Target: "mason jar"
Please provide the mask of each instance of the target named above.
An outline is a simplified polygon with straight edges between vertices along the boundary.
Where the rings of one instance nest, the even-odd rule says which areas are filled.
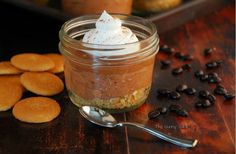
[[[142,105],[145,101],[151,88],[153,69],[156,55],[159,48],[159,37],[158,37],[155,25],[148,21],[140,17],[123,15],[117,14],[113,14],[112,16],[121,20],[122,26],[129,27],[139,40],[138,42],[131,43],[120,45],[102,45],[86,43],[81,42],[85,33],[95,28],[95,24],[99,17],[96,15],[79,17],[66,22],[62,27],[59,33],[60,40],[59,47],[60,52],[65,56],[65,67],[64,71],[65,75],[65,81],[69,97],[74,104],[79,107],[86,105],[95,106],[106,110],[111,113],[124,112],[132,110]]]

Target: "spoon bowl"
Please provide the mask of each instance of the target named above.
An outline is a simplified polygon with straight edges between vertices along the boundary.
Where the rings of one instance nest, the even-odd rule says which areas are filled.
[[[84,106],[79,109],[80,114],[86,119],[93,123],[104,127],[108,127],[112,128],[117,126],[118,123],[114,117],[107,112],[98,108],[90,106]]]

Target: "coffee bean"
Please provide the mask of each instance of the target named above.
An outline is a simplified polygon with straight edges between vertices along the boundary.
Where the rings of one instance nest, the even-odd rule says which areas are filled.
[[[200,101],[199,101],[195,103],[195,107],[198,108],[199,108],[203,107],[203,103]]]
[[[200,78],[203,74],[204,76],[204,72],[201,70],[197,70],[194,75],[196,76],[194,77]]]
[[[195,95],[196,91],[196,89],[192,88],[187,88],[184,92],[188,95]]]
[[[218,66],[218,64],[214,61],[210,62],[209,62],[205,64],[207,68],[207,69],[211,69],[219,67]]]
[[[174,75],[178,75],[183,73],[183,68],[179,67],[181,68],[174,68],[172,71],[173,76]]]
[[[225,100],[233,100],[231,99],[235,98],[235,94],[227,93],[224,95]]]
[[[162,53],[164,53],[168,55],[172,55],[173,54],[175,50],[173,48],[169,48]]]
[[[160,49],[160,52],[170,55],[174,53],[172,52],[176,51],[174,49],[169,47],[166,45],[161,45],[159,51]]]
[[[205,82],[203,81],[208,81],[208,76],[209,75],[205,74],[201,76],[200,77],[200,81]]]
[[[183,84],[182,85],[178,85],[176,88],[176,91],[179,92],[183,92],[188,88],[187,85]]]
[[[192,55],[188,54],[186,55],[184,55],[182,59],[184,61],[189,61],[193,60],[194,57]]]
[[[171,61],[169,60],[164,60],[160,61],[160,62],[162,66],[163,67],[168,67],[171,63]]]
[[[207,98],[208,97],[210,93],[209,92],[205,90],[201,90],[200,92],[199,90],[199,98]]]
[[[182,60],[183,60],[185,55],[184,54],[180,52],[176,52],[174,56],[175,56],[175,58]]]
[[[171,90],[165,89],[158,89],[157,92],[158,96],[164,97],[168,97],[171,92]]]
[[[159,50],[162,51],[164,51],[169,48],[168,45],[164,44],[165,45],[161,45]]]
[[[218,77],[218,74],[214,72],[210,73],[208,73],[208,77],[210,78],[213,77]]]
[[[211,69],[219,67],[223,62],[222,60],[214,60],[216,61],[211,61],[205,64],[207,68],[207,69]]]
[[[169,98],[175,100],[179,100],[181,97],[181,95],[177,92],[176,91],[172,91],[169,96]]]
[[[223,60],[218,60],[214,61],[218,64],[219,67],[223,62]]]
[[[160,111],[162,115],[163,114],[166,114],[167,112],[167,108],[166,107],[162,107]]]
[[[216,98],[213,94],[209,94],[206,99],[208,99],[213,105],[216,100]]]
[[[211,55],[214,50],[214,48],[208,48],[203,51],[205,56],[207,56]]]
[[[203,99],[205,100],[199,100],[199,101],[195,103],[195,107],[198,108],[206,108],[211,106],[212,105],[210,101],[207,99]]]
[[[182,66],[183,70],[189,71],[190,69],[191,71],[192,66],[190,64],[186,64]]]
[[[179,110],[183,108],[179,105],[173,104],[171,104],[168,109],[169,109],[170,112],[177,112],[175,111]]]
[[[221,83],[222,79],[220,77],[216,76],[210,76],[212,77],[208,77],[208,83]]]
[[[202,107],[206,108],[211,106],[211,102],[207,99],[203,100],[202,101],[202,105],[203,103]]]
[[[217,83],[216,88],[220,88],[225,89],[225,87],[220,84],[218,84]]]
[[[214,93],[217,95],[225,95],[227,92],[227,90],[221,87],[217,87],[214,89]]]
[[[186,117],[188,117],[188,115],[189,115],[187,111],[183,109],[179,109],[181,110],[177,110],[175,113],[179,116]]]
[[[155,119],[156,118],[161,114],[159,110],[156,109],[148,113],[149,120],[150,119]]]

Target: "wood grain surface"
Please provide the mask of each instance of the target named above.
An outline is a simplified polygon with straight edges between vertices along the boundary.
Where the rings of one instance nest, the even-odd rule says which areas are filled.
[[[140,108],[128,113],[114,115],[119,121],[127,121],[138,122],[163,131],[174,136],[188,138],[195,138],[199,140],[199,144],[194,149],[184,149],[165,142],[135,128],[123,128],[109,129],[96,126],[86,121],[79,113],[78,108],[71,103],[67,95],[66,91],[54,97],[61,105],[62,111],[59,117],[50,123],[40,124],[29,124],[20,122],[14,118],[10,111],[4,112],[0,112],[0,153],[6,154],[11,153],[56,153],[60,154],[77,153],[90,153],[149,154],[155,153],[172,154],[188,153],[199,154],[209,153],[214,154],[231,154],[235,153],[235,99],[225,102],[222,96],[217,96],[217,100],[214,106],[206,109],[196,109],[193,104],[197,101],[197,97],[182,95],[182,99],[178,101],[156,98],[156,89],[163,88],[174,89],[178,84],[185,83],[199,90],[206,89],[212,92],[215,86],[207,83],[202,83],[193,76],[195,70],[202,69],[207,72],[204,65],[207,61],[218,59],[223,59],[223,66],[213,71],[218,73],[223,80],[222,84],[228,90],[235,94],[235,15],[234,17],[235,10],[233,2],[232,4],[224,7],[218,11],[195,20],[173,30],[160,34],[161,44],[167,44],[179,51],[194,55],[195,59],[190,62],[193,67],[190,72],[185,72],[178,76],[173,76],[170,69],[186,64],[172,57],[174,56],[167,56],[161,53],[158,53],[154,72],[152,89],[147,101]],[[171,104],[179,104],[189,111],[189,118],[178,117],[173,114],[168,114],[160,117],[154,120],[149,120],[147,114],[156,107],[168,106]],[[14,45],[14,39],[7,44],[1,43],[1,59],[7,59],[16,53],[23,52],[27,43],[19,39],[21,44],[16,42]],[[171,67],[166,69],[161,69],[159,60],[172,59]],[[202,51],[206,48],[212,47],[216,48],[214,54],[207,58],[204,57]],[[40,52],[48,46],[39,48],[38,40],[35,47],[29,43],[28,50],[37,49],[35,52]],[[24,97],[34,95],[27,92]],[[8,41],[1,38],[0,43]],[[49,49],[54,49],[48,42]],[[30,41],[29,36],[25,37]],[[13,52],[6,51],[8,49]],[[59,75],[63,78],[63,74]],[[53,28],[52,31],[57,31]],[[22,49],[17,51],[17,48]]]

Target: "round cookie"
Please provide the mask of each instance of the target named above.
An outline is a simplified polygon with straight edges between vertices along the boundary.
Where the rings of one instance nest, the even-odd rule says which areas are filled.
[[[0,81],[0,111],[5,111],[9,109],[13,106],[14,106],[15,103],[20,100],[22,96],[23,90],[22,86],[20,86],[20,85],[13,82],[4,82]]]
[[[13,66],[10,62],[11,61],[3,61],[1,62],[0,63],[0,75],[5,75],[18,74],[22,73],[22,70],[19,69]]]
[[[23,90],[23,92],[27,90],[23,87],[23,86],[20,81],[20,75],[1,75],[0,78],[0,82],[12,83],[18,85],[16,86],[20,86]]]
[[[64,85],[61,79],[57,76],[51,73],[47,72],[25,72],[25,73],[21,75],[20,80],[23,86],[28,90],[36,94],[44,96],[51,96],[59,93],[64,90]]]
[[[62,55],[54,53],[48,53],[50,54],[46,54],[44,55],[51,59],[54,63],[55,64],[54,68],[53,68],[49,70],[48,71],[52,73],[60,73],[64,71],[64,57]]]
[[[54,100],[50,98],[44,97],[30,97],[17,102],[13,108],[12,112],[15,118],[21,121],[31,123],[39,123],[48,122],[56,118],[60,113],[61,109],[59,104]]]
[[[12,65],[13,65],[18,68],[27,71],[46,71],[52,69],[55,65],[53,61],[49,58],[45,56],[33,53],[22,53],[24,54],[19,54],[12,57],[11,60]]]
[[[0,82],[11,82],[16,84],[21,85],[20,79],[20,75],[0,75]]]

